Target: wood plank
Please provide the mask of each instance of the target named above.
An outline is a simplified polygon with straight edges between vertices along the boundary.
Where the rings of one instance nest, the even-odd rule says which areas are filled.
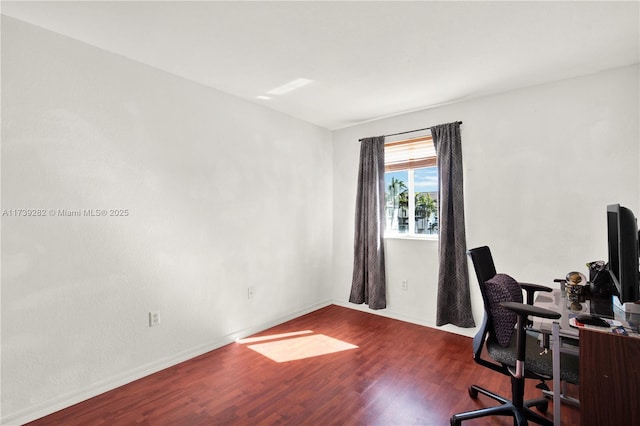
[[[353,349],[286,362],[278,363],[239,343],[231,344],[108,392],[33,422],[29,425],[215,425],[280,424],[303,425],[373,425],[406,424],[445,425],[453,413],[494,405],[493,401],[481,396],[475,402],[467,395],[467,387],[475,383],[509,396],[510,386],[508,378],[475,364],[472,359],[472,339],[455,334],[332,305],[260,333],[256,337],[309,330],[358,346]],[[568,426],[579,425],[578,409],[563,406],[562,424]],[[512,425],[510,418],[490,418],[464,423],[471,425]],[[538,397],[540,392],[531,381],[526,388],[526,398]]]

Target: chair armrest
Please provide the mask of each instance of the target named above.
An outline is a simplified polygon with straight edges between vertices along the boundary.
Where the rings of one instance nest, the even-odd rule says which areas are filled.
[[[500,306],[517,314],[517,319],[516,350],[516,367],[515,372],[511,371],[515,378],[519,378],[524,376],[524,366],[526,350],[526,333],[525,324],[529,315],[539,317],[553,319],[557,319],[561,317],[559,313],[546,309],[535,306],[513,302],[501,302]]]
[[[553,289],[549,287],[537,284],[519,282],[519,284],[524,290],[528,291],[533,290],[531,291],[536,291],[551,292]]]
[[[525,290],[526,296],[526,303],[529,305],[533,305],[534,301],[535,291],[547,292],[552,292],[552,288],[541,285],[536,284],[519,282],[520,287]]]
[[[545,318],[552,319],[559,319],[561,316],[561,314],[554,311],[539,307],[515,302],[501,302],[500,305],[505,308],[516,313],[515,314],[528,316],[528,315]]]

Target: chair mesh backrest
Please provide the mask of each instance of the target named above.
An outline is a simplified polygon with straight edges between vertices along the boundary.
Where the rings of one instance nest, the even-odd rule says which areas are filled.
[[[488,246],[480,247],[468,250],[468,253],[471,258],[479,285],[480,287],[486,311],[488,312],[489,307],[487,301],[488,301],[485,289],[484,283],[492,278],[496,275],[496,271],[491,252]]]

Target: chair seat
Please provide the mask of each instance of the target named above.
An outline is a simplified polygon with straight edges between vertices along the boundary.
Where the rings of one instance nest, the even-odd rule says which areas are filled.
[[[539,344],[538,338],[527,332],[525,367],[525,377],[552,379],[553,374],[552,351],[550,350],[541,355],[542,349]],[[516,361],[516,333],[513,333],[509,347],[504,347],[498,344],[496,340],[492,338],[487,339],[486,346],[489,355],[495,360],[505,365],[515,367]],[[574,384],[579,384],[579,370],[578,357],[565,353],[561,353],[561,380]]]

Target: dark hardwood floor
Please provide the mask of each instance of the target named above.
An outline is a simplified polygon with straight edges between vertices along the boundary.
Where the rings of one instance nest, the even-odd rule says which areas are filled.
[[[272,336],[284,333],[305,332],[297,335],[270,338],[257,342],[241,342],[231,344],[106,393],[31,423],[35,425],[234,425],[276,424],[303,425],[448,425],[451,414],[496,404],[483,396],[474,401],[468,396],[467,387],[475,383],[509,396],[510,387],[508,378],[475,364],[472,359],[471,338],[336,306],[330,306],[260,333],[255,336]],[[281,343],[260,347],[278,356],[302,356],[316,352],[341,349],[333,338],[358,347],[356,348],[279,363],[250,348],[253,344]],[[579,425],[579,409],[563,406],[562,425]],[[513,425],[511,418],[491,418],[464,423],[470,425]],[[538,397],[540,393],[531,382],[526,389],[526,398]],[[547,413],[550,417],[553,410],[551,402]]]

